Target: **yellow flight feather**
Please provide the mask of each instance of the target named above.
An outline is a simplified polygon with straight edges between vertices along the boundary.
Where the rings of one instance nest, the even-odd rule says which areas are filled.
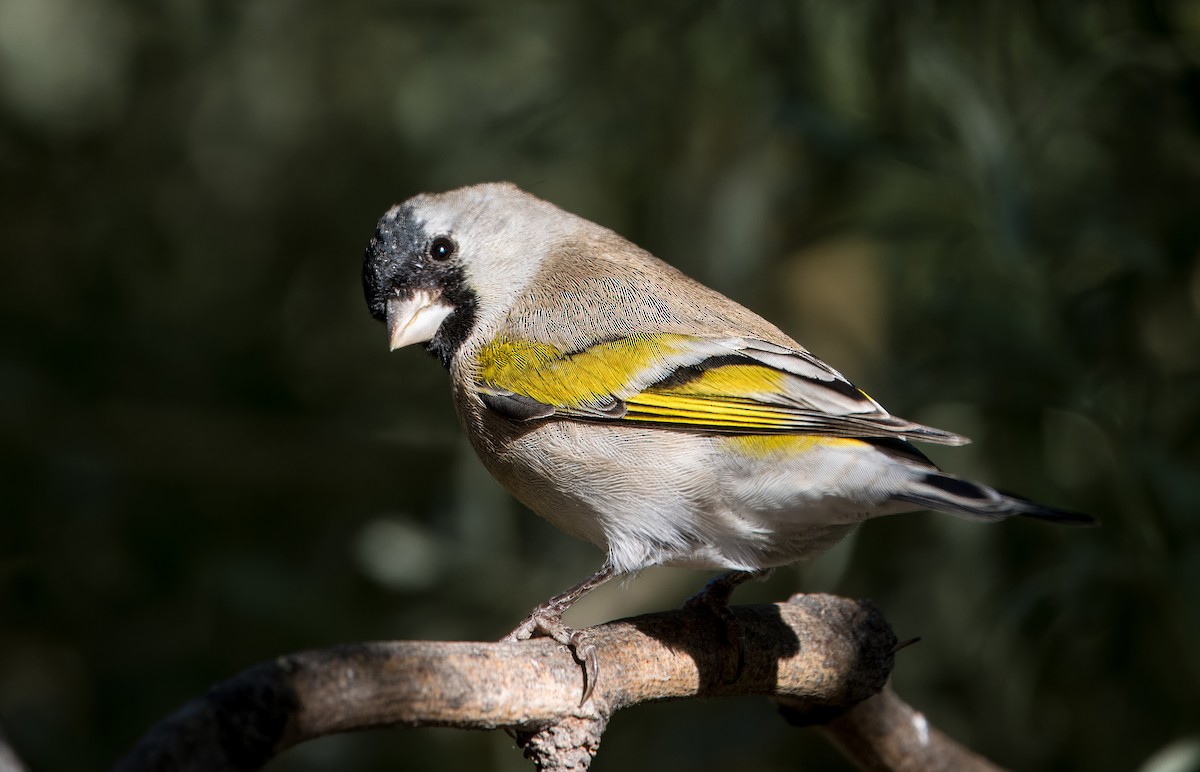
[[[634,412],[658,415],[673,415],[695,419],[696,423],[705,423],[719,420],[723,422],[751,426],[784,428],[794,421],[794,417],[783,410],[748,405],[744,403],[657,393],[647,391],[627,399],[629,411],[626,417],[634,418]]]

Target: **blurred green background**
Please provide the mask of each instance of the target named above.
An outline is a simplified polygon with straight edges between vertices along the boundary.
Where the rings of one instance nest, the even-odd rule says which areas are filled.
[[[594,571],[602,557],[519,508],[481,471],[452,416],[444,370],[418,349],[388,355],[383,328],[367,316],[358,282],[361,253],[382,211],[416,192],[504,178],[617,231],[772,319],[900,415],[973,436],[968,448],[931,450],[946,468],[1104,519],[1104,528],[1080,532],[1022,520],[991,527],[926,513],[873,522],[831,554],[738,591],[738,602],[768,602],[805,588],[876,599],[900,635],[924,639],[897,658],[896,690],[952,736],[1011,768],[1185,772],[1200,763],[1200,2],[910,2],[403,2],[0,0],[0,480],[0,724],[33,770],[103,769],[153,723],[214,682],[280,653],[367,639],[497,639],[538,602]],[[780,770],[849,768],[815,733],[787,728],[764,699],[646,706],[615,718],[594,769]],[[273,770],[527,769],[506,734],[400,729],[321,740],[285,754]],[[568,618],[579,625],[680,604],[708,575],[661,568],[587,598]]]

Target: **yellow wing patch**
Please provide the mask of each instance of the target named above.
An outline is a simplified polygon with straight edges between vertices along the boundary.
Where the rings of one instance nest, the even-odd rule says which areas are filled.
[[[893,417],[832,370],[815,367],[821,363],[803,352],[795,352],[794,368],[785,358],[778,367],[770,360],[783,354],[763,342],[756,347],[740,339],[719,340],[676,334],[638,334],[596,344],[578,352],[565,352],[550,344],[501,337],[482,347],[476,361],[480,399],[493,411],[520,421],[557,416],[582,420],[622,421],[718,434],[747,435],[745,453],[781,453],[802,450],[807,437],[821,436],[820,442],[856,441],[834,438],[895,437],[950,444],[966,443],[964,437]],[[801,365],[816,368],[811,376]]]
[[[703,371],[698,377],[663,389],[651,389],[647,392],[671,395],[726,398],[737,397],[756,399],[762,395],[777,394],[781,391],[786,374],[778,370],[759,365],[727,365]]]
[[[694,339],[680,334],[634,335],[595,345],[581,352],[567,354],[549,344],[500,338],[485,346],[478,355],[480,382],[488,387],[517,394],[568,414],[619,400],[625,402],[622,420],[732,433],[762,433],[797,432],[796,409],[779,402],[788,374],[760,364],[726,364],[705,369],[681,370],[668,364],[694,345]],[[632,384],[661,381],[665,384],[638,391]]]
[[[478,355],[479,377],[483,383],[523,395],[546,405],[568,408],[581,408],[599,402],[608,401],[624,392],[636,376],[684,348],[690,340],[687,336],[661,334],[657,335],[634,335],[595,345],[579,353],[565,354],[553,345],[499,338],[485,346]]]

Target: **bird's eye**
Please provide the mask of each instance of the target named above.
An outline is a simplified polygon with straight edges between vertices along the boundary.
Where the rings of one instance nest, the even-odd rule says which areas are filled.
[[[453,240],[445,236],[440,236],[433,239],[430,243],[428,249],[429,256],[433,259],[439,261],[447,260],[455,254],[456,246]]]

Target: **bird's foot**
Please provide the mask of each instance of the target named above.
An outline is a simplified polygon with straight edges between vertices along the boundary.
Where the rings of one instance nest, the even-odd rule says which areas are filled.
[[[745,652],[740,621],[729,605],[732,593],[741,584],[753,578],[764,576],[769,572],[761,569],[760,571],[733,571],[718,576],[707,583],[701,590],[686,601],[684,605],[684,609],[704,609],[715,616],[720,624],[726,645],[734,651],[735,658],[732,671],[725,680],[729,683],[735,682],[742,674],[745,662]]]
[[[526,640],[538,635],[544,635],[569,648],[576,659],[582,666],[584,671],[584,689],[580,704],[585,704],[594,691],[598,675],[598,659],[597,648],[586,631],[571,628],[562,621],[562,611],[554,606],[552,601],[540,605],[512,631],[501,640],[505,642],[516,642]]]
[[[516,642],[529,639],[537,635],[544,635],[569,648],[584,670],[584,689],[580,704],[586,703],[594,691],[598,677],[598,659],[597,648],[586,631],[573,629],[562,622],[562,615],[570,606],[586,593],[610,579],[615,574],[613,569],[607,561],[596,574],[560,595],[556,596],[534,608],[530,615],[501,640],[505,642]]]

